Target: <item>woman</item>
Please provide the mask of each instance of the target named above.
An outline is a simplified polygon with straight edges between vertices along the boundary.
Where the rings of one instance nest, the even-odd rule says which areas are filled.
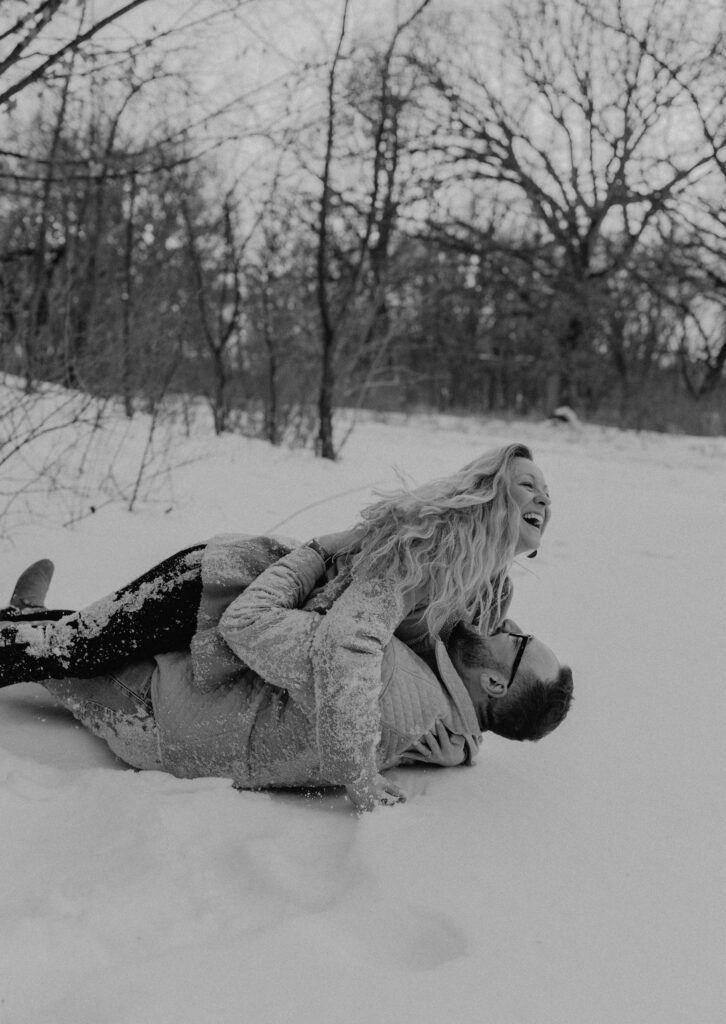
[[[550,517],[551,502],[547,485],[528,448],[518,443],[483,455],[452,476],[431,482],[417,489],[390,495],[362,512],[363,525],[353,532],[352,573],[360,580],[382,577],[393,581],[407,613],[397,632],[411,647],[426,647],[434,636],[448,633],[457,621],[476,623],[481,633],[493,633],[502,621],[512,595],[508,575],[514,557],[528,551],[535,555]],[[323,547],[346,548],[347,535],[319,538]]]
[[[365,611],[369,601],[385,601],[396,635],[423,654],[438,636],[446,636],[456,622],[474,623],[481,633],[493,633],[502,623],[512,594],[507,573],[516,554],[536,553],[550,516],[550,498],[544,479],[527,446],[512,444],[480,456],[457,473],[414,489],[391,494],[362,511],[362,523],[353,530],[319,537],[312,544],[321,552],[329,575],[337,576],[319,595],[317,610],[327,611],[345,589],[355,588],[348,600]],[[241,589],[289,549],[272,539],[250,559],[245,537],[220,537],[179,552],[120,590],[85,609],[42,624],[36,611],[8,613],[17,622],[0,627],[0,685],[45,678],[94,677],[128,658],[179,649],[193,642],[200,649],[222,642],[214,636],[221,615]]]

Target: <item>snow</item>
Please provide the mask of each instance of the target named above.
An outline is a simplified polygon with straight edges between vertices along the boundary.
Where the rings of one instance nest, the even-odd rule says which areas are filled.
[[[0,554],[6,595],[25,564],[46,555],[58,566],[48,603],[72,608],[97,599],[176,550],[219,532],[268,532],[303,538],[351,525],[374,489],[395,486],[399,472],[418,482],[450,472],[483,450],[514,439],[530,443],[553,491],[553,516],[540,556],[517,567],[512,615],[574,667],[576,702],[562,727],[538,744],[517,744],[487,736],[475,768],[398,770],[391,774],[409,796],[405,804],[357,817],[337,790],[318,795],[238,793],[225,779],[178,780],[163,773],[129,771],[34,683],[0,690],[0,1021],[4,1024],[160,1024],[437,1022],[453,1019],[459,1024],[717,1024],[726,1018],[725,696],[726,440],[627,433],[610,429],[439,417],[362,417],[336,465],[245,438],[174,435],[174,469],[154,477],[132,514],[100,492],[83,499],[98,511],[73,506],[61,475],[33,488],[0,519]],[[148,427],[139,416],[113,470],[119,492],[130,493]],[[99,451],[117,450],[112,436]]]

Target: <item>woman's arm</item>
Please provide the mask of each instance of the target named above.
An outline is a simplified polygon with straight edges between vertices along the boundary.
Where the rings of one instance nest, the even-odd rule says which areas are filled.
[[[366,809],[380,802],[394,802],[401,797],[400,791],[383,790],[382,785],[390,786],[378,773],[376,755],[380,734],[379,702],[383,653],[406,610],[404,602],[397,596],[391,580],[354,580],[320,621],[311,645],[311,657],[316,694],[318,743],[323,775],[331,781],[345,785],[355,806]]]
[[[266,681],[287,689],[316,712],[318,746],[322,776],[332,783],[345,785],[356,808],[368,809],[380,802],[396,802],[403,794],[378,774],[376,754],[380,730],[379,701],[383,652],[404,612],[404,604],[395,596],[391,581],[353,581],[324,616],[298,609],[323,571],[322,559],[313,549],[302,546],[278,561],[259,576],[229,607],[219,622],[220,633],[234,652]]]
[[[314,706],[313,677],[310,648],[320,616],[299,609],[323,572],[322,558],[310,547],[299,547],[266,569],[232,602],[220,618],[218,628],[221,635],[233,652],[268,683],[288,690],[312,710]]]

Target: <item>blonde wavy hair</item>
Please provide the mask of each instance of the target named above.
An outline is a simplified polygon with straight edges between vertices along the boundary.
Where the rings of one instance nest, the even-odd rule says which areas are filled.
[[[476,624],[480,631],[489,632],[497,625],[505,593],[506,583],[519,536],[520,512],[510,493],[510,465],[515,458],[533,459],[530,449],[521,444],[511,444],[481,455],[456,473],[415,488],[388,493],[362,511],[362,526],[356,539],[351,566],[357,578],[394,577],[401,597],[425,585],[429,596],[424,618],[429,635],[445,634],[457,620]]]

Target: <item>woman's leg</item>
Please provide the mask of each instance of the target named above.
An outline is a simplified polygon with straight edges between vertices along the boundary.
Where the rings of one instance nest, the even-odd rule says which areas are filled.
[[[55,621],[62,618],[76,614],[76,611],[72,609],[49,609],[45,608],[27,609],[22,609],[12,606],[8,606],[4,608],[0,608],[0,622],[16,622]]]
[[[88,678],[100,675],[131,658],[149,657],[188,646],[196,630],[196,618],[202,591],[201,560],[205,545],[199,545],[180,552],[161,563],[117,592],[86,608],[56,621],[38,622],[37,614],[32,623],[22,622],[4,623],[0,629],[0,686],[18,682],[70,676]]]

